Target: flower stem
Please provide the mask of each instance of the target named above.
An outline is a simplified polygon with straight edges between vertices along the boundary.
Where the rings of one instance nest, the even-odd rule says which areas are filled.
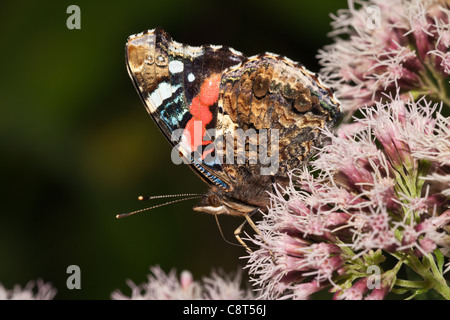
[[[450,288],[447,284],[446,281],[438,269],[435,263],[434,259],[432,255],[424,256],[421,263],[415,255],[410,255],[404,262],[409,266],[418,274],[423,278],[427,289],[433,289],[443,296],[445,299],[450,300]]]

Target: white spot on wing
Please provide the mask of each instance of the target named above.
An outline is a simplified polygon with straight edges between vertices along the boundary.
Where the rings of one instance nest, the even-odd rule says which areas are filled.
[[[172,96],[172,93],[171,86],[169,83],[165,82],[161,82],[158,87],[157,89],[159,92],[162,100],[164,100]]]
[[[159,92],[157,92],[157,89],[150,94],[148,98],[149,102],[153,108],[154,109],[150,111],[154,112],[162,103],[162,100],[160,96]]]
[[[193,73],[189,73],[188,77],[188,81],[191,82],[193,82],[195,79],[195,77]]]
[[[172,89],[170,84],[166,82],[161,82],[155,90],[149,95],[147,99],[149,103],[151,110],[149,111],[153,112],[162,104],[164,100],[171,97],[172,95]]]
[[[182,72],[184,68],[184,64],[180,61],[176,60],[169,62],[169,70],[172,74],[177,73],[178,73]]]

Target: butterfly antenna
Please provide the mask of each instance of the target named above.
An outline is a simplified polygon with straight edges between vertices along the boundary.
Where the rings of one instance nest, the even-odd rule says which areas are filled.
[[[180,197],[199,197],[203,195],[199,194],[174,194],[172,195],[168,195],[150,196],[139,196],[138,199],[139,201],[143,201],[157,199],[163,198]]]
[[[156,205],[146,208],[137,210],[132,212],[119,214],[116,215],[116,218],[122,218],[130,216],[135,214],[138,213],[151,210],[160,207],[164,206],[178,202],[194,199],[201,197],[203,195],[185,194],[184,195],[189,197],[173,200],[168,202]],[[148,200],[162,198],[172,197],[179,196],[183,196],[181,195],[166,195],[164,196],[160,196],[144,197],[140,196],[138,200]]]

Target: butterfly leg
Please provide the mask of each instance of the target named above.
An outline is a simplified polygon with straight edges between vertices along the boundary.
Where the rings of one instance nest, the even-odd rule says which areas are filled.
[[[237,240],[246,250],[246,251],[250,253],[253,252],[242,239],[240,235],[242,232],[243,227],[248,223],[253,230],[259,235],[262,240],[263,238],[261,231],[257,228],[257,227],[254,222],[251,218],[257,211],[256,209],[255,211],[253,211],[248,214],[244,214],[244,218],[246,219],[234,232],[234,234]],[[269,248],[268,251],[273,261],[275,262],[275,259],[273,254],[271,250]],[[265,240],[262,241],[267,244]]]
[[[251,253],[252,251],[242,239],[240,235],[241,235],[242,231],[242,230],[247,223],[247,220],[245,220],[236,230],[235,228],[234,234],[238,242],[244,247],[247,252]]]

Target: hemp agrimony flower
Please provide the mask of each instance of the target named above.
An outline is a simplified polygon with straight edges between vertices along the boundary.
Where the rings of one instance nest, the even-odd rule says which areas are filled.
[[[197,283],[186,270],[178,278],[174,270],[167,274],[158,267],[152,268],[147,283],[136,285],[130,281],[131,297],[115,290],[112,299],[306,299],[323,292],[334,299],[357,299],[380,300],[395,293],[409,299],[432,289],[445,299],[450,299],[450,287],[444,276],[450,269],[450,120],[446,116],[450,108],[450,3],[442,0],[349,0],[349,9],[341,10],[333,18],[331,36],[334,42],[317,53],[322,66],[321,78],[335,89],[335,94],[341,101],[341,109],[347,113],[346,121],[334,132],[323,130],[325,144],[305,167],[290,172],[289,185],[282,187],[274,185],[268,210],[256,224],[258,232],[246,239],[256,247],[248,256],[247,268],[256,293],[240,289],[240,274],[233,278],[216,274]]]
[[[430,0],[372,0],[368,1],[349,1],[349,9],[339,11],[332,24],[334,30],[330,34],[335,41],[318,52],[318,57],[322,66],[321,75],[336,91],[336,96],[341,100],[343,109],[350,115],[356,110],[384,98],[383,93],[396,93],[398,88],[408,97],[411,93],[415,99],[423,95],[435,101],[443,101],[445,107],[450,108],[449,76],[450,72],[450,5],[448,1]],[[376,20],[376,24],[371,20]]]
[[[56,294],[56,291],[50,283],[46,283],[39,278],[36,282],[32,281],[28,282],[26,286],[22,289],[19,285],[15,285],[12,290],[8,290],[0,283],[0,300],[49,300],[53,299]]]
[[[412,296],[431,288],[450,300],[450,290],[443,276],[443,265],[450,257],[450,202],[448,198],[448,185],[436,183],[436,175],[449,179],[448,159],[445,155],[450,151],[449,119],[432,117],[439,105],[423,99],[404,101],[397,96],[385,102],[376,102],[375,106],[360,110],[364,117],[354,120],[350,133],[344,133],[346,125],[335,135],[325,132],[330,142],[320,150],[316,159],[311,162],[311,168],[304,167],[300,173],[292,173],[290,187],[278,189],[272,196],[272,206],[257,226],[263,235],[252,240],[260,247],[249,255],[248,267],[254,284],[260,287],[261,298],[292,298],[305,299],[315,292],[325,289],[335,293],[334,299],[383,299],[388,292],[404,292],[411,289]],[[410,281],[397,278],[398,272],[404,265],[422,277],[423,281]],[[396,266],[388,270],[384,263],[388,255],[397,260]]]
[[[234,275],[226,275],[221,272],[212,272],[210,277],[205,277],[200,281],[194,281],[192,274],[188,271],[182,271],[179,277],[176,274],[175,270],[171,270],[167,275],[158,265],[150,268],[151,272],[148,276],[148,282],[138,285],[134,284],[131,280],[126,281],[131,290],[131,296],[128,296],[117,290],[112,293],[111,298],[117,300],[127,299],[138,300],[237,300],[252,299],[256,297],[251,290],[247,290],[241,289],[241,272]]]

